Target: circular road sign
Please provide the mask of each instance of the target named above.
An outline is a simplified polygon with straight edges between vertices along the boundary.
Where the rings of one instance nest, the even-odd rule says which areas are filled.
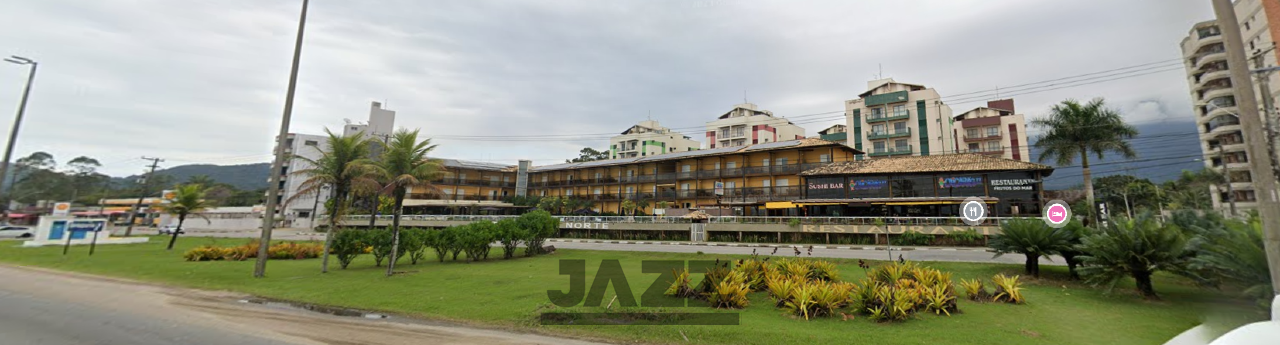
[[[1064,201],[1058,200],[1053,200],[1048,203],[1044,209],[1044,220],[1046,224],[1052,227],[1059,228],[1064,226],[1071,220],[1071,211],[1069,206]]]
[[[965,199],[961,204],[960,210],[961,214],[961,218],[967,225],[974,226],[980,225],[987,215],[987,208],[985,202],[979,198],[971,197]]]

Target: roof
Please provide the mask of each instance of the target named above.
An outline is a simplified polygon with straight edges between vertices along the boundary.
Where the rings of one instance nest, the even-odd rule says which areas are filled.
[[[452,159],[440,159],[442,162],[444,167],[449,168],[482,170],[497,171],[513,171],[517,166],[505,164],[471,161]]]
[[[794,140],[773,142],[752,145],[668,153],[641,157],[566,163],[534,167],[530,168],[531,172],[554,170],[587,168],[594,167],[620,165],[632,163],[643,163],[675,160],[713,155],[800,148],[807,147],[834,146],[857,153],[861,152],[840,143],[816,138],[806,138]]]
[[[863,93],[859,94],[859,98],[865,98],[870,95],[876,90],[882,87],[893,84],[900,85],[910,86],[911,87],[916,87],[909,90],[912,91],[918,90],[914,88],[925,89],[927,88],[924,85],[899,82],[895,81],[889,81],[868,90]]]
[[[801,176],[865,174],[915,173],[986,171],[1036,170],[1052,172],[1053,168],[1046,165],[1002,158],[992,157],[977,153],[956,154],[878,158],[855,161],[837,162],[801,172]]]

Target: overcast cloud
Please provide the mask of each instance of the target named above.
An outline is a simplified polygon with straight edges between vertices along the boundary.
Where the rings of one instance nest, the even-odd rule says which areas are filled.
[[[440,157],[513,163],[523,157],[544,165],[573,157],[582,146],[607,147],[606,138],[649,116],[672,128],[698,127],[746,98],[782,117],[844,110],[843,101],[857,96],[882,65],[884,77],[933,87],[946,96],[1180,58],[1179,43],[1194,23],[1213,18],[1209,0],[973,1],[768,1],[746,0],[657,1],[381,1],[313,0],[309,16],[292,131],[319,134],[326,127],[338,129],[344,119],[365,120],[370,101],[383,101],[398,114],[398,127],[421,128],[426,135],[498,135],[593,134],[540,142],[438,140]],[[45,150],[64,162],[82,154],[100,159],[107,174],[124,175],[141,171],[141,155],[164,157],[168,166],[203,162],[223,164],[267,162],[283,106],[300,0],[132,1],[42,0],[0,2],[0,53],[26,56],[42,63],[14,157]],[[1179,70],[1097,84],[1016,96],[1018,111],[1035,119],[1061,99],[1105,97],[1133,122],[1190,121],[1191,109],[1184,73]],[[0,126],[6,133],[27,71],[7,63],[0,68]],[[830,114],[797,119],[810,135],[842,120]],[[982,103],[951,104],[957,114]]]

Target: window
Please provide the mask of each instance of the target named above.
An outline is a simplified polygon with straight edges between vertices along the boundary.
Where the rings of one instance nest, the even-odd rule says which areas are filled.
[[[979,151],[980,147],[981,146],[977,143],[969,143],[968,146],[968,151],[971,152],[975,152]]]
[[[714,165],[714,169],[720,169],[720,167],[721,167],[719,162],[716,162]]]
[[[594,194],[597,195],[603,194],[602,193],[602,189],[600,188],[595,188],[594,190]]]
[[[784,157],[782,158],[778,158],[776,162],[776,165],[787,165],[788,161],[788,159]]]
[[[573,194],[573,190],[569,189],[566,189],[564,195],[568,196],[572,196]]]
[[[317,146],[318,144],[318,142],[313,140],[306,140],[305,142],[304,140],[304,145],[309,146]]]
[[[682,166],[682,172],[690,172],[691,170],[691,165],[690,165],[687,164]]]
[[[789,186],[789,179],[777,179],[776,182],[777,182],[777,186],[782,187]]]
[[[690,184],[688,183],[683,183],[681,186],[681,190],[689,190],[690,188]]]
[[[1000,151],[1002,150],[1001,143],[1000,141],[990,141],[988,142],[987,143],[987,151]]]
[[[463,181],[467,180],[466,179],[466,173],[459,173],[458,176],[458,180]],[[570,179],[572,179],[572,176],[570,176]]]
[[[999,136],[999,130],[998,126],[992,126],[990,127],[986,127],[986,135],[989,137],[995,136]]]
[[[886,127],[884,124],[876,124],[872,126],[872,132],[877,134],[880,133],[885,133]]]
[[[446,188],[442,189],[443,194],[450,195],[452,195],[454,192],[455,191],[451,188]]]
[[[895,141],[895,150],[907,150],[908,148],[908,140],[904,139],[900,139]]]
[[[907,122],[905,121],[900,121],[902,122],[897,122],[893,124],[894,129],[894,133],[903,133],[906,129]]]
[[[763,159],[762,160],[762,165],[760,166],[766,166],[766,167],[770,165],[770,160],[769,158],[765,158]]]
[[[628,170],[627,172],[627,176],[629,177],[633,177],[634,175],[634,170]]]
[[[732,182],[726,182],[726,188],[729,189],[734,189],[736,186],[736,182]]]
[[[820,162],[825,163],[831,162],[830,161],[830,155],[828,154],[821,154],[820,157]]]
[[[883,117],[884,115],[884,108],[878,107],[876,108],[871,108],[870,111],[870,118],[876,118]]]
[[[885,150],[885,142],[883,141],[875,141],[877,142],[873,142],[873,152],[884,152]]]
[[[766,179],[762,181],[762,186],[767,188],[771,186],[771,181]]]
[[[730,161],[732,162],[727,162],[727,168],[730,169],[736,168],[736,162],[734,162]]]
[[[966,129],[966,137],[969,138],[974,138],[978,137],[979,132],[977,128],[968,128],[970,129]]]
[[[892,116],[904,116],[908,115],[908,112],[905,106],[906,105],[896,105],[894,106],[893,107],[893,112]]]

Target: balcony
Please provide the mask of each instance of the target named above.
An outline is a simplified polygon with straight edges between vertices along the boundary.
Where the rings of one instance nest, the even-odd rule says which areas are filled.
[[[909,119],[911,113],[907,112],[898,112],[900,113],[892,114],[887,113],[881,114],[873,114],[867,117],[866,120],[867,123],[874,123]]]
[[[684,172],[680,172],[676,173],[677,175],[677,179],[682,180],[684,180],[695,179],[697,175],[697,172],[690,171],[686,171]]]
[[[765,175],[770,174],[770,166],[757,166],[755,167],[749,167],[741,168],[743,174],[747,176],[760,175]]]
[[[1222,80],[1229,77],[1229,71],[1225,70],[1214,70],[1216,71],[1207,72],[1197,75],[1197,88],[1202,88],[1208,83],[1217,80]]]
[[[743,172],[742,168],[729,168],[721,170],[721,177],[739,177],[743,176]]]
[[[998,132],[994,135],[990,135],[984,131],[978,134],[980,135],[974,137],[970,137],[966,135],[963,141],[966,142],[973,142],[991,140],[999,139],[1003,136]]]
[[[910,128],[903,128],[891,131],[882,131],[878,132],[874,131],[867,131],[867,140],[883,139],[901,137],[909,137],[911,133]]]
[[[656,182],[663,183],[674,183],[676,180],[676,173],[662,173],[656,175]]]
[[[785,164],[783,165],[776,165],[772,167],[772,173],[775,175],[788,175],[797,174],[801,169],[800,164]]]
[[[875,150],[868,155],[872,157],[886,156],[905,155],[909,155],[913,153],[911,144],[904,146],[899,146],[890,148],[886,148]]]
[[[712,169],[710,170],[703,170],[697,172],[697,178],[704,179],[715,178],[720,176],[720,169]]]

